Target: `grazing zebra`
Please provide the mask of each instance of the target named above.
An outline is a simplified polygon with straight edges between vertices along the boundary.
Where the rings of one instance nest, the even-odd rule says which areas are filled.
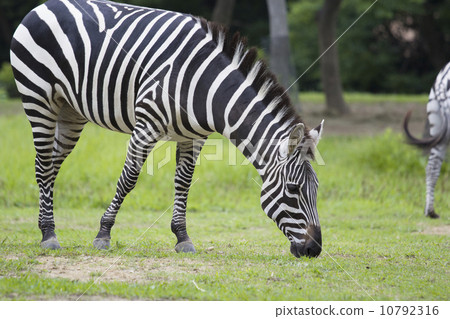
[[[425,216],[432,218],[439,218],[434,209],[434,189],[440,173],[441,166],[446,154],[446,150],[450,142],[450,63],[448,63],[439,73],[431,90],[429,96],[429,100],[427,106],[427,113],[430,126],[430,138],[420,139],[414,137],[409,131],[408,126],[408,122],[411,115],[411,111],[408,112],[404,120],[404,128],[408,142],[421,148],[430,149],[430,153],[428,163],[426,169],[426,193]]]
[[[308,130],[294,111],[287,96],[263,63],[256,60],[256,49],[245,49],[243,40],[237,35],[231,36],[219,26],[189,15],[98,0],[50,0],[29,13],[16,30],[11,45],[11,62],[26,114],[31,124],[36,152],[35,169],[40,196],[39,225],[43,235],[41,247],[55,249],[60,248],[55,232],[53,213],[53,189],[56,176],[64,160],[73,149],[86,123],[91,122],[115,131],[131,134],[124,167],[117,184],[115,196],[101,219],[99,232],[92,245],[100,250],[110,247],[111,229],[124,198],[134,187],[144,162],[159,139],[177,141],[174,208],[171,229],[177,238],[176,252],[196,252],[186,230],[186,203],[196,160],[208,135],[216,131],[231,140],[256,168],[262,179],[261,205],[266,214],[274,221],[291,243],[290,251],[296,256],[318,256],[321,251],[321,232],[316,205],[318,181],[310,162],[322,132],[323,121],[316,129]]]

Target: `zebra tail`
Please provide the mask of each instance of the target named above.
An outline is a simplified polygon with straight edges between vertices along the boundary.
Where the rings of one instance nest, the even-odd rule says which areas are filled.
[[[403,121],[403,126],[407,141],[406,142],[419,148],[424,149],[430,149],[440,143],[446,135],[448,124],[447,122],[448,120],[446,116],[443,116],[444,120],[441,128],[436,136],[422,139],[418,139],[411,134],[408,128],[408,123],[412,113],[412,110],[407,112],[407,113]]]

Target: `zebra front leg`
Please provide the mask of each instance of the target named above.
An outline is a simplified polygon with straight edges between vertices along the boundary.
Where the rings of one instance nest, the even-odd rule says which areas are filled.
[[[175,247],[176,252],[192,253],[196,252],[193,244],[187,233],[186,224],[186,214],[187,198],[193,175],[197,158],[206,139],[201,139],[181,143],[177,143],[176,166],[175,179],[175,196],[173,213],[173,217],[171,223],[171,229],[177,238],[177,243]]]
[[[435,213],[434,206],[434,190],[439,176],[442,163],[445,156],[446,148],[447,147],[445,143],[442,143],[431,149],[428,163],[426,169],[426,195],[425,216],[432,218],[439,218],[439,215]]]
[[[148,125],[142,121],[137,123],[132,134],[128,148],[127,154],[123,170],[117,184],[116,193],[110,205],[104,214],[101,219],[99,232],[93,242],[93,246],[98,249],[107,249],[110,247],[111,229],[114,225],[116,216],[126,195],[135,187],[140,171],[148,155],[151,151],[159,138],[159,134],[153,131],[150,125]]]

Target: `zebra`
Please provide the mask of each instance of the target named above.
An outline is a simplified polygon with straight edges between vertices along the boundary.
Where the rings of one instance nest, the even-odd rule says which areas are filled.
[[[290,242],[290,252],[296,257],[317,257],[322,249],[322,238],[316,203],[317,199],[318,179],[311,163],[323,129],[323,123],[309,130],[294,110],[288,96],[264,63],[257,59],[257,49],[248,49],[244,38],[237,33],[232,35],[221,26],[191,15],[100,0],[50,0],[31,11],[23,20],[14,33],[10,51],[12,67],[25,112],[31,125],[36,153],[35,163],[36,179],[39,189],[39,227],[42,233],[41,247],[45,249],[59,249],[53,214],[53,191],[56,176],[63,162],[75,146],[86,123],[91,122],[108,129],[131,135],[124,166],[111,203],[101,218],[99,231],[92,245],[98,249],[110,249],[111,231],[120,207],[126,196],[134,187],[144,162],[158,140],[176,141],[175,195],[171,228],[177,239],[175,252],[196,253],[195,248],[187,232],[186,219],[186,204],[196,160],[208,136],[216,131],[230,140],[254,166],[262,179],[261,204],[264,211],[277,225]]]
[[[434,205],[434,190],[440,174],[442,163],[444,161],[447,148],[450,142],[450,61],[446,66],[441,69],[431,89],[429,96],[429,100],[427,104],[427,114],[430,127],[429,129],[430,137],[422,139],[415,138],[410,132],[408,128],[408,124],[412,111],[409,111],[405,116],[403,125],[407,140],[411,144],[424,149],[430,149],[430,153],[426,170],[426,202],[424,212],[425,216],[432,218],[439,218],[439,215],[435,212]]]

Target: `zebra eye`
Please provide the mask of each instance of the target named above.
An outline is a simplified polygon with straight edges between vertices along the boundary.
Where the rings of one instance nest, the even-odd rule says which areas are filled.
[[[298,189],[298,185],[291,183],[287,183],[287,189],[291,192],[297,192],[299,188]]]

